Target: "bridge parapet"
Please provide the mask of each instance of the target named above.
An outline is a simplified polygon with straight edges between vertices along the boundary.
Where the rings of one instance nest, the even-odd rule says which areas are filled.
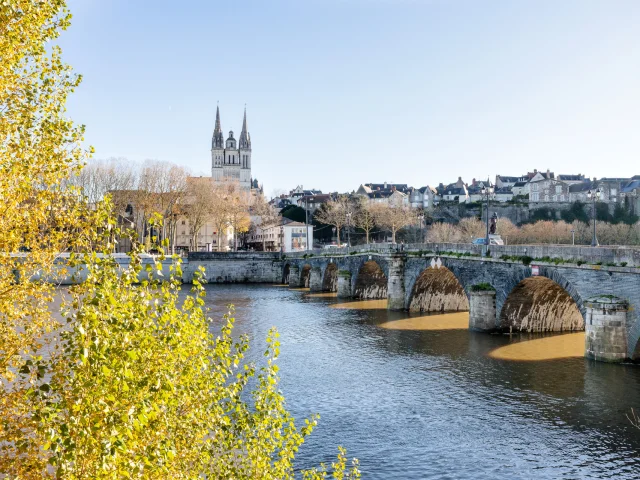
[[[489,249],[489,257],[499,259],[504,257],[523,258],[529,257],[534,260],[549,259],[560,259],[566,262],[581,262],[587,264],[596,264],[636,267],[640,266],[640,248],[636,247],[617,246],[597,247],[560,245],[492,245]],[[386,254],[404,252],[410,255],[414,253],[432,254],[461,254],[469,256],[482,256],[484,246],[465,243],[440,243],[396,244],[378,244],[360,245],[348,248],[317,249],[286,254],[287,258],[331,257],[369,253]]]

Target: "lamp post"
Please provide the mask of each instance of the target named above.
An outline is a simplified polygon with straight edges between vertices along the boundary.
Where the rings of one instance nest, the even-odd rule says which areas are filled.
[[[306,250],[308,251],[310,249],[309,242],[309,237],[308,216],[308,196],[305,196],[305,224],[306,234],[305,232],[306,238],[306,242],[307,246]]]
[[[336,227],[332,227],[332,240],[333,238],[333,237],[336,233]],[[339,239],[337,239],[337,244],[339,247]]]
[[[284,250],[284,227],[285,226],[281,225],[280,230],[280,251],[281,255],[283,254]]]
[[[575,245],[575,229],[573,229],[571,230],[572,238],[572,245],[576,246]]]
[[[424,214],[420,214],[418,217],[420,224],[420,243],[424,243],[424,239],[423,224],[425,218]]]
[[[351,220],[352,212],[347,212],[346,215],[347,225],[347,229],[348,241],[347,243],[349,249],[351,247],[350,238],[350,232]]]
[[[486,202],[486,226],[485,247],[485,252],[489,245],[489,202],[492,195],[492,190],[487,182],[487,186],[483,186],[481,190],[481,195],[485,198]]]
[[[592,200],[593,229],[593,233],[591,245],[593,247],[599,246],[596,234],[596,202],[600,197],[602,192],[600,188],[593,190],[589,190],[587,194],[588,198]]]

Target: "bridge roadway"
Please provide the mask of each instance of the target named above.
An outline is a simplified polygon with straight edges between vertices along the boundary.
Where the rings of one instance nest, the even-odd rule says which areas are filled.
[[[388,299],[388,309],[425,312],[470,311],[469,328],[485,332],[538,332],[585,331],[585,355],[599,361],[616,362],[640,358],[640,249],[619,247],[515,246],[491,246],[488,257],[482,255],[483,246],[467,244],[443,244],[372,245],[344,249],[317,250],[281,256],[282,281],[293,287],[309,287],[312,292],[337,292],[338,298],[373,299]]]

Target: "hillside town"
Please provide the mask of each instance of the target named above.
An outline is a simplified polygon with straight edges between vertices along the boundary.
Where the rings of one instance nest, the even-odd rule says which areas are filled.
[[[636,225],[640,212],[640,175],[623,178],[591,178],[583,174],[560,174],[536,169],[521,175],[496,174],[494,178],[465,180],[460,176],[452,183],[435,182],[418,187],[403,183],[362,183],[349,192],[327,192],[299,185],[287,192],[266,199],[263,186],[252,174],[252,144],[245,107],[239,139],[231,129],[224,138],[220,110],[217,106],[211,145],[211,176],[193,176],[183,167],[169,162],[147,161],[139,169],[124,159],[95,160],[73,181],[91,202],[97,202],[109,193],[120,225],[135,234],[138,241],[149,244],[159,240],[166,241],[173,253],[250,250],[291,252],[365,243],[444,241],[459,242],[489,241],[489,215],[508,241],[594,243],[584,230],[595,218],[606,232],[607,225]],[[634,228],[604,236],[607,243],[626,242],[632,244],[640,243],[640,233]],[[542,221],[553,222],[540,231],[555,232],[551,237],[532,233],[527,225]],[[130,237],[123,237],[118,245],[118,251],[127,252],[131,247]]]
[[[479,241],[490,233],[487,211],[501,230],[508,231],[511,241],[548,242],[590,242],[584,228],[594,218],[602,222],[605,229],[608,224],[635,224],[640,214],[640,175],[623,178],[590,178],[583,174],[557,174],[550,170],[534,170],[520,175],[496,174],[494,178],[465,180],[460,176],[452,183],[431,183],[419,187],[403,183],[362,183],[349,192],[327,192],[299,185],[287,192],[266,199],[263,186],[252,174],[252,147],[246,108],[243,113],[241,132],[237,141],[232,129],[224,139],[220,110],[217,106],[211,145],[211,176],[193,176],[183,167],[169,162],[147,161],[138,169],[125,159],[112,159],[91,162],[72,182],[79,187],[90,202],[97,202],[109,193],[120,226],[135,233],[138,241],[149,244],[159,240],[167,241],[173,253],[249,250],[290,252],[364,243],[441,241],[462,242]],[[512,230],[540,221],[554,222],[545,231],[562,229],[550,238]],[[608,242],[624,241],[635,244],[640,238],[637,228],[622,235],[619,231],[609,236]],[[118,244],[118,251],[127,252],[131,247],[131,237],[123,237]]]

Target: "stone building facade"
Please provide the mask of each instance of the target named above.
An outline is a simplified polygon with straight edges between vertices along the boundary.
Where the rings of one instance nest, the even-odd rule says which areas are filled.
[[[225,142],[221,126],[219,107],[216,108],[216,121],[212,139],[211,155],[212,161],[212,177],[215,182],[230,181],[238,182],[241,187],[248,190],[254,187],[251,172],[251,158],[252,152],[250,135],[247,128],[246,108],[245,108],[242,128],[239,139],[236,141],[233,131],[229,131],[229,135]]]

